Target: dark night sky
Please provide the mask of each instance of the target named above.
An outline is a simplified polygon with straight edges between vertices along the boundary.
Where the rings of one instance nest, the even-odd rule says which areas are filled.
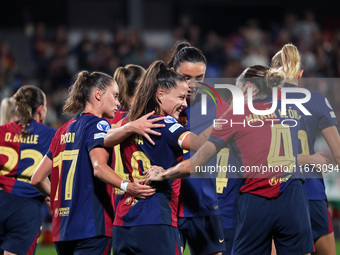
[[[178,25],[179,16],[185,14],[190,15],[193,23],[199,25],[203,31],[209,30],[213,27],[218,33],[222,34],[226,31],[232,31],[244,23],[250,18],[254,18],[258,20],[263,28],[267,28],[273,21],[281,24],[283,18],[286,13],[291,12],[295,13],[302,18],[305,10],[309,9],[315,12],[318,23],[326,27],[335,26],[340,27],[339,1],[329,0],[320,1],[292,0],[279,1],[271,0],[176,0],[169,1],[148,0],[142,0],[144,5],[145,27],[150,28],[156,25],[160,28],[169,28]],[[34,23],[44,21],[49,27],[54,27],[60,24],[71,26],[75,24],[81,24],[82,20],[86,24],[93,24],[103,27],[107,26],[107,20],[111,19],[113,23],[119,21],[126,25],[128,21],[128,0],[60,0],[6,1],[1,1],[0,6],[2,13],[0,16],[0,28],[7,29],[22,28],[24,23],[30,20]],[[108,17],[103,19],[97,19],[96,14],[105,12]],[[153,6],[157,5],[159,7],[160,3],[164,4],[164,8],[154,10]],[[90,19],[97,21],[95,22],[85,22]],[[109,13],[107,7],[113,8]],[[97,7],[99,11],[94,11]]]

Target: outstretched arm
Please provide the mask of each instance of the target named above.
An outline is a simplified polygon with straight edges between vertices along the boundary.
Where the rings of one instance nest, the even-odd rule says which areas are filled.
[[[190,133],[190,149],[193,151],[197,151],[208,139],[214,126],[212,123],[211,125],[198,135],[194,134],[195,133]],[[217,118],[219,119],[223,119],[232,109],[233,108],[232,105],[228,106],[228,108],[224,108],[222,112],[221,110],[221,113],[217,113]]]
[[[147,183],[150,183],[152,181],[162,181],[168,179],[172,179],[183,178],[195,173],[196,166],[202,166],[209,162],[213,156],[217,154],[217,149],[214,143],[207,141],[194,155],[191,159],[185,160],[181,162],[175,166],[165,170],[161,167],[153,167],[148,170],[146,176]]]
[[[323,165],[325,164],[329,164],[329,159],[324,155],[322,153],[316,152],[315,154],[311,155],[298,155],[297,157],[298,165],[315,164],[319,164]]]
[[[114,187],[118,188],[122,188],[123,179],[116,174],[106,163],[109,156],[107,152],[104,148],[98,147],[91,150],[89,154],[93,166],[94,172],[94,176],[106,183]],[[125,191],[131,194],[136,197],[145,199],[151,196],[155,193],[155,189],[147,185],[143,185],[146,180],[140,180],[128,183]]]
[[[157,128],[161,128],[165,126],[164,124],[153,124],[159,121],[165,119],[165,117],[159,117],[151,119],[147,119],[155,113],[153,111],[136,120],[130,122],[123,126],[118,127],[118,125],[110,129],[104,139],[104,147],[112,147],[119,144],[123,141],[128,137],[134,133],[144,136],[148,141],[154,145],[154,143],[148,134],[158,135],[162,134],[151,129]]]
[[[45,195],[50,196],[51,186],[50,180],[49,180],[48,176],[50,175],[52,167],[52,161],[49,157],[45,155],[43,159],[40,163],[38,167],[33,174],[31,178],[31,184],[38,190]]]
[[[326,128],[321,131],[322,134],[331,150],[334,159],[339,166],[340,164],[340,138],[339,133],[335,125],[330,127]]]

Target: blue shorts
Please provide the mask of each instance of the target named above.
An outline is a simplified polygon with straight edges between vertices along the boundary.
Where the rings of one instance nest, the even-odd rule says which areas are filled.
[[[30,198],[25,198],[10,194],[0,189],[0,250],[7,251],[18,254],[33,254],[36,247],[37,239],[40,234],[40,230],[42,222],[42,208],[43,202],[41,200]]]
[[[224,228],[224,235],[225,251],[221,254],[225,255],[229,255],[232,254],[232,250],[234,241],[235,229],[233,228]]]
[[[194,217],[178,218],[178,229],[180,233],[181,242],[181,246],[185,247],[186,242],[188,243],[191,255],[205,254],[209,254],[223,251],[225,250],[224,237],[222,223],[221,219],[219,215],[213,215],[209,216],[199,217]]]
[[[333,232],[333,229],[330,216],[328,209],[328,205],[326,200],[309,200],[309,211],[310,209],[311,222],[313,237],[314,240],[322,236]]]
[[[179,236],[178,229],[174,227],[166,225],[147,225],[145,226],[137,226],[129,227],[113,226],[113,254],[116,255],[130,254],[147,255],[177,255],[181,254],[179,241]]]
[[[69,241],[65,241],[55,242],[55,244],[56,250],[58,254],[67,255],[88,255],[97,254],[106,255],[111,254],[111,245],[112,239],[111,237],[103,236],[97,236],[97,237],[82,239]]]
[[[235,221],[235,235],[233,252],[234,255],[271,254],[272,239],[274,238],[277,254],[297,255],[306,254],[314,251],[311,227],[310,222],[310,217],[307,199],[303,189],[301,181],[296,180],[290,184],[284,192],[277,197],[269,199],[248,193],[244,193],[240,195],[237,205],[237,213]]]

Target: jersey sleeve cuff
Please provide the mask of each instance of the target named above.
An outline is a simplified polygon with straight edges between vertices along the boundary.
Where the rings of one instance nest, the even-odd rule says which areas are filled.
[[[104,145],[104,139],[100,139],[96,140],[92,142],[89,145],[88,143],[87,149],[89,153],[92,149],[93,149],[97,147],[101,147],[106,149]]]
[[[222,139],[218,137],[212,136],[210,135],[209,139],[207,140],[209,141],[215,144],[215,145],[217,149],[218,150],[219,150],[227,146],[227,143]]]
[[[51,151],[49,149],[45,155],[51,160],[53,160],[53,156]]]

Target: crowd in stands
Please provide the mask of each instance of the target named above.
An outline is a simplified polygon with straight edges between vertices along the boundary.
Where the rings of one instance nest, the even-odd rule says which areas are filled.
[[[61,107],[68,88],[72,83],[73,75],[80,70],[97,71],[102,71],[112,75],[117,67],[132,63],[147,68],[151,62],[157,59],[163,59],[168,48],[148,44],[145,39],[145,32],[119,25],[113,32],[99,31],[94,36],[84,31],[77,41],[72,38],[72,29],[63,26],[53,29],[48,27],[43,23],[38,23],[31,29],[23,32],[29,39],[30,59],[29,63],[33,71],[31,77],[23,77],[16,65],[16,60],[11,49],[11,45],[5,40],[1,42],[0,53],[0,92],[5,91],[9,94],[25,83],[33,83],[43,89],[48,96],[49,108],[49,115],[46,120],[48,124],[58,127],[66,121],[66,117],[61,115]],[[234,33],[222,36],[213,31],[203,34],[198,26],[192,25],[187,28],[179,27],[170,32],[173,42],[180,39],[186,39],[192,44],[202,49],[208,60],[207,77],[237,77],[245,67],[257,64],[269,66],[271,57],[287,42],[294,43],[300,51],[304,73],[303,78],[340,78],[340,30],[328,29],[323,27],[317,22],[313,12],[308,11],[301,17],[292,13],[284,15],[281,24],[273,25],[268,29],[262,28],[257,20],[250,19]],[[308,87],[324,92],[340,117],[340,110],[335,102],[340,102],[340,86],[327,86],[324,82],[318,81]],[[0,97],[9,96],[2,92]]]

